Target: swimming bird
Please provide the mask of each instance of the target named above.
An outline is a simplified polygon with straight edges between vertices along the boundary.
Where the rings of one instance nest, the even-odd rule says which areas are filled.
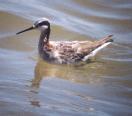
[[[113,42],[112,35],[109,35],[99,40],[95,41],[91,42],[93,41],[49,41],[51,29],[50,22],[49,20],[45,18],[42,18],[38,20],[32,26],[17,33],[15,34],[18,34],[31,30],[35,29],[39,29],[41,33],[40,36],[38,46],[38,50],[40,57],[46,61],[51,63],[64,64],[76,64],[76,63],[88,61],[90,58],[95,56],[99,51]]]

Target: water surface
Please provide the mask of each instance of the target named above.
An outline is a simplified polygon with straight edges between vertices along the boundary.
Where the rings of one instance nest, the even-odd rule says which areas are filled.
[[[132,58],[132,24],[131,26],[132,18],[132,2],[128,0],[109,1],[107,0],[53,0],[55,1],[47,0],[28,0],[28,2],[25,0],[20,1],[16,0],[2,0],[0,3],[0,115],[3,116],[45,116],[71,115],[76,116],[120,116],[118,115],[128,116],[132,115]],[[34,21],[42,17],[48,17],[51,21],[51,26],[52,30],[51,37],[52,40],[96,40],[109,34],[113,34],[115,42],[110,46],[99,53],[92,63],[81,66],[70,66],[49,64],[38,58],[37,46],[40,33],[36,30],[19,35],[16,36],[15,33],[27,27],[31,26]]]

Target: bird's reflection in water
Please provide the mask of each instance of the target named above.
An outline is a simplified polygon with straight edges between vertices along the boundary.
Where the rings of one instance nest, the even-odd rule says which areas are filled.
[[[30,101],[31,105],[36,107],[40,107],[40,101],[38,100],[32,100],[34,101]]]
[[[35,67],[34,72],[34,77],[31,83],[30,97],[29,100],[30,98],[30,103],[32,106],[39,107],[41,106],[38,93],[39,93],[39,90],[42,80],[45,78],[59,77],[67,79],[69,78],[70,70],[66,65],[66,67],[62,65],[60,65],[50,64],[45,62],[41,59],[39,59]]]
[[[106,68],[102,65],[104,63],[94,62],[92,62],[87,65],[83,64],[77,65],[64,65],[50,64],[46,62],[45,62],[41,59],[39,59],[35,67],[34,74],[34,79],[32,81],[32,88],[36,88],[36,89],[40,87],[40,85],[41,81],[45,78],[50,78],[55,77],[67,80],[74,82],[83,83],[91,83],[93,81],[97,82],[95,81],[97,80],[94,80],[99,73],[100,73],[100,69],[102,73],[103,69],[104,69]],[[101,68],[102,66],[104,67],[102,70]]]
[[[33,100],[30,100],[31,105],[39,107],[41,106],[38,98],[38,94],[39,90],[42,80],[44,80],[46,78],[53,78],[55,77],[67,80],[78,83],[95,83],[100,82],[100,78],[96,78],[95,73],[96,75],[98,74],[97,69],[103,64],[99,63],[98,64],[96,63],[91,63],[87,65],[81,65],[77,66],[69,65],[64,65],[50,64],[45,62],[41,59],[39,59],[35,67],[34,72],[34,77],[31,84],[31,94],[32,92],[31,99]]]
[[[59,77],[67,79],[69,76],[70,69],[68,68],[71,66],[66,66],[66,67],[62,65],[50,64],[45,62],[41,59],[40,58],[36,65],[34,72],[34,79],[32,81],[32,87],[39,88],[40,84],[42,80],[43,79],[47,77],[47,78],[50,77],[48,78],[55,77]]]

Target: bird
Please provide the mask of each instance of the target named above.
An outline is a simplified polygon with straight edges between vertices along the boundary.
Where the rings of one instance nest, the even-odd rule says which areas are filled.
[[[16,35],[17,35],[30,30],[36,29],[40,30],[40,36],[38,46],[38,51],[41,58],[46,61],[50,63],[61,64],[76,64],[80,62],[86,62],[96,55],[98,52],[113,42],[112,36],[114,35],[109,35],[105,37],[95,41],[77,41],[79,40],[73,41],[51,41],[49,40],[51,31],[51,25],[49,19],[45,18],[41,18],[34,22],[34,24],[30,27],[16,33]]]

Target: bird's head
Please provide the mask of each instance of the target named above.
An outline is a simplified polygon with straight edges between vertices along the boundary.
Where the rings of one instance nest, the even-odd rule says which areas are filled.
[[[40,18],[42,19],[37,20],[32,26],[28,28],[18,32],[15,34],[18,34],[28,31],[35,29],[39,29],[40,31],[44,31],[49,29],[50,31],[50,24],[49,20],[45,18]]]

